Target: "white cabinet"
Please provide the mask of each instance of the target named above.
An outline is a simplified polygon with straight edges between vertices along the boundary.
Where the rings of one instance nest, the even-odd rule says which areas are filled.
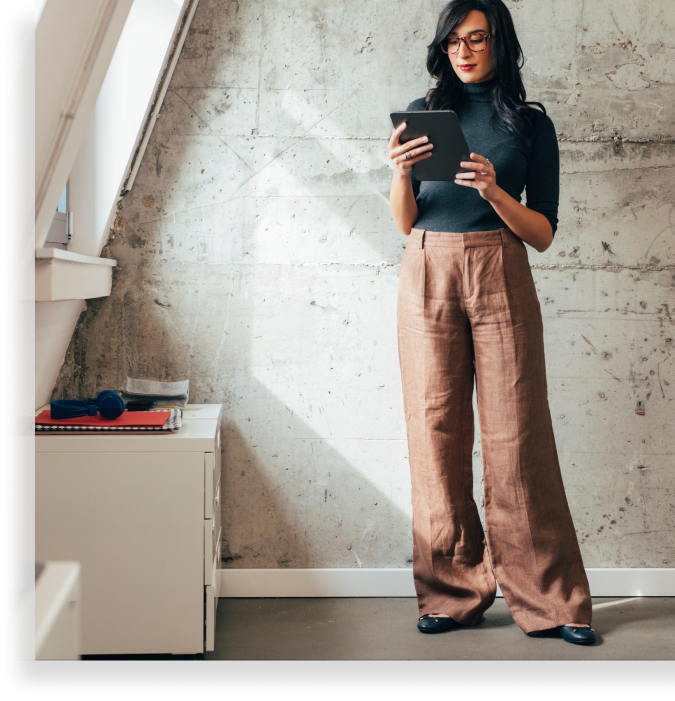
[[[193,654],[213,650],[220,534],[220,435],[221,405],[188,405],[181,430],[173,435],[36,435],[36,561],[67,560],[81,562],[82,654]],[[208,418],[189,418],[194,412]]]
[[[46,562],[39,565],[42,569],[38,577],[36,564],[35,600],[34,602],[35,620],[35,660],[78,660],[80,655],[81,618],[80,613],[80,564],[72,562]]]

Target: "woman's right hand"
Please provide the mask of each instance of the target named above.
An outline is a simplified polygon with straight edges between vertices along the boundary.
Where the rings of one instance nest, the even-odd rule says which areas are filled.
[[[428,144],[428,137],[424,136],[401,144],[399,140],[400,134],[405,130],[407,123],[403,122],[398,126],[392,132],[388,146],[389,152],[389,156],[394,165],[395,170],[401,174],[409,177],[413,164],[432,155],[430,151],[433,147],[433,144]],[[410,159],[406,158],[406,153],[410,153]]]

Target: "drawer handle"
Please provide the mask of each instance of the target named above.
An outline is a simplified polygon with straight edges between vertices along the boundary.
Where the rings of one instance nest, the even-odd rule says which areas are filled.
[[[212,535],[216,534],[215,533],[215,523],[212,523]]]

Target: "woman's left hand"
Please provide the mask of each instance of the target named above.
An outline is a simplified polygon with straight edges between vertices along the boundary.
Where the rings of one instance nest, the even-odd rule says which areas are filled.
[[[454,183],[466,187],[471,187],[478,190],[481,196],[488,201],[495,197],[499,189],[496,183],[496,173],[493,165],[482,155],[473,152],[469,155],[473,160],[469,162],[461,162],[461,167],[471,169],[472,172],[462,173],[457,173]]]

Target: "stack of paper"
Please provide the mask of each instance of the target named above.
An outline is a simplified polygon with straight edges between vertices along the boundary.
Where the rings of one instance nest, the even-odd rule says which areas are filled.
[[[139,400],[156,401],[158,406],[184,407],[188,401],[189,389],[189,380],[174,382],[163,382],[151,380],[135,379],[127,377],[118,390],[125,400]]]

